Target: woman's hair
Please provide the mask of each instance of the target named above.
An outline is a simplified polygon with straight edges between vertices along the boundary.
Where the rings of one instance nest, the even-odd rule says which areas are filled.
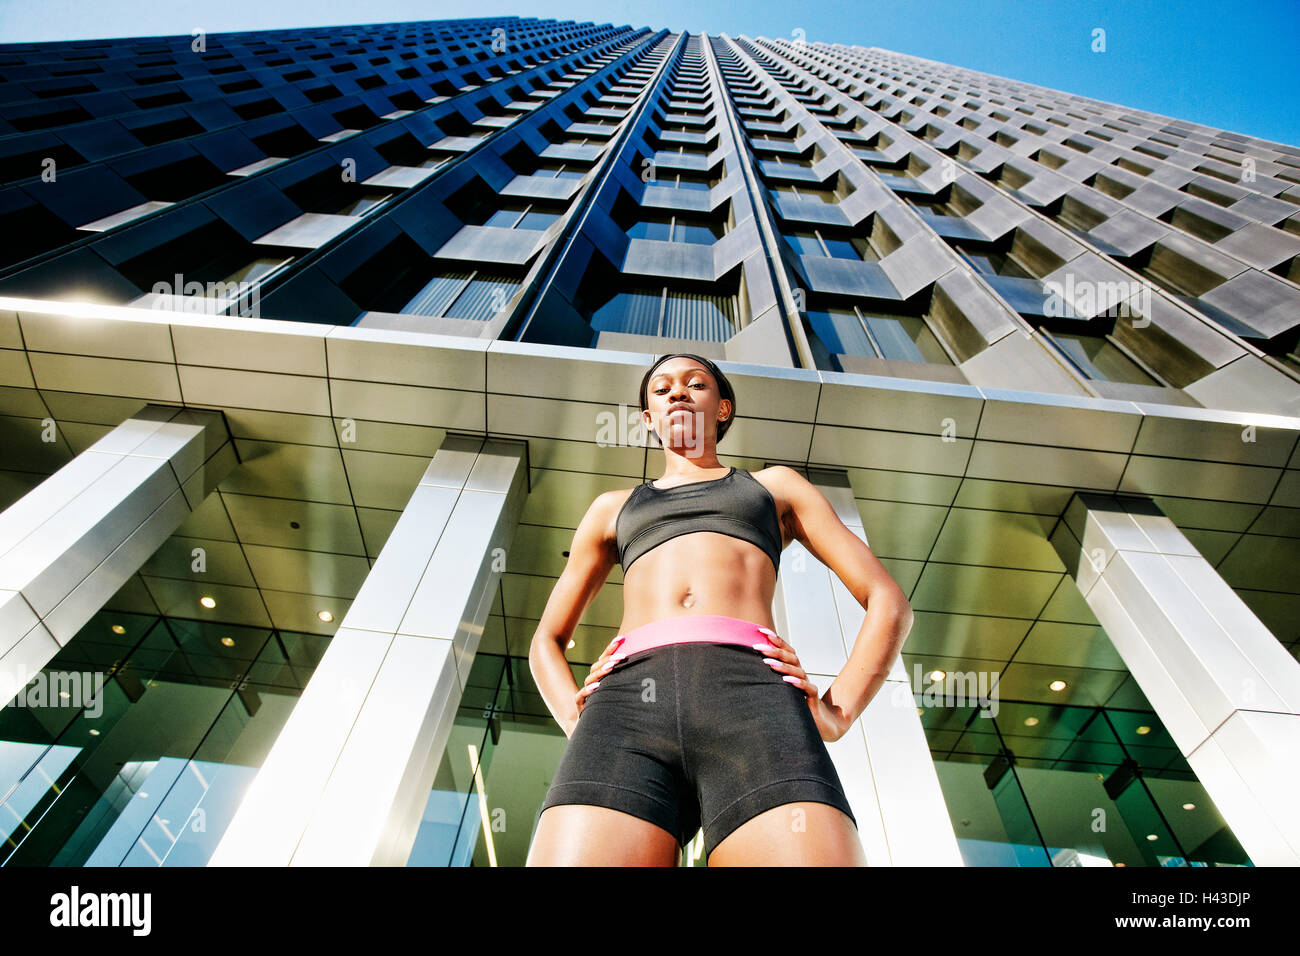
[[[707,369],[716,381],[721,398],[730,402],[732,409],[728,418],[720,423],[718,427],[717,441],[720,442],[736,417],[736,402],[733,388],[724,374],[711,360],[695,353],[673,353],[664,356],[655,361],[646,372],[641,382],[639,394],[640,407],[643,412],[648,409],[647,387],[657,367],[672,358],[685,357],[696,360]]]

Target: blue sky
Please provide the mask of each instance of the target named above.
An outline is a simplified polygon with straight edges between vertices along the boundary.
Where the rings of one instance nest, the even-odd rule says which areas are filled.
[[[800,29],[807,40],[877,46],[1300,147],[1300,110],[1294,97],[1300,88],[1300,0],[924,0],[821,0],[799,5],[786,0],[512,0],[368,0],[363,4],[287,0],[0,0],[0,43],[133,35],[183,34],[363,22],[383,22],[506,14],[788,38]],[[1105,52],[1092,50],[1096,29],[1105,30]]]

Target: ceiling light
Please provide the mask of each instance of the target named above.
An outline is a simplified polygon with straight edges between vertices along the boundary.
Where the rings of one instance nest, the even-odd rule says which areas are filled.
[[[1037,725],[1039,721],[1037,717],[1032,717],[1032,716],[1025,719],[1024,724],[1031,727]]]
[[[199,602],[204,608],[211,609],[215,607],[215,599],[209,596],[202,596]]]
[[[221,638],[221,642],[224,646],[229,647],[233,647],[235,643],[232,637],[226,636]]]
[[[935,670],[929,673],[930,680],[937,682],[945,679],[945,672],[941,670]]]
[[[99,730],[93,728],[89,730],[90,735],[97,736],[101,734]]]
[[[571,649],[575,647],[575,641],[571,639],[568,643],[567,645],[567,649]]]
[[[1195,804],[1191,803],[1186,803],[1182,805],[1183,810],[1190,811],[1195,809]]]
[[[1148,834],[1146,838],[1149,841],[1154,841],[1158,840],[1158,835],[1154,834]]]
[[[1065,681],[1058,679],[1053,681],[1049,685],[1050,690],[1058,692],[1064,690],[1067,685]]]
[[[333,621],[333,616],[331,612],[327,610],[321,610],[317,612],[317,616],[320,621],[327,623]]]
[[[121,635],[125,634],[125,627],[119,624],[116,624],[111,627],[112,632],[116,634]]]
[[[1151,728],[1147,725],[1143,725],[1136,728],[1136,733],[1140,735],[1145,735],[1149,733]]]

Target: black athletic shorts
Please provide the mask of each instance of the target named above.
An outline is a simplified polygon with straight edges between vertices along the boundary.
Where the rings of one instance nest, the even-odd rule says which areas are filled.
[[[857,825],[830,756],[810,710],[806,694],[763,661],[764,654],[743,645],[697,642],[651,648],[628,656],[607,673],[586,700],[541,809],[571,803],[613,808],[657,824],[685,846],[703,827],[706,858],[721,841],[747,820],[773,807],[796,801],[820,802],[839,808]]]

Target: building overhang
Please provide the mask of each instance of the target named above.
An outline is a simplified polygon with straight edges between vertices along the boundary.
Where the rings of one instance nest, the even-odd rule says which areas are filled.
[[[316,616],[329,596],[339,621],[445,433],[451,432],[527,440],[531,498],[522,520],[537,527],[511,569],[547,577],[595,494],[659,476],[655,439],[640,430],[636,388],[652,354],[62,301],[0,298],[0,419],[7,434],[3,468],[32,484],[147,403],[222,410],[242,462],[220,487],[251,510],[228,517],[253,573],[249,622],[330,634]],[[895,551],[885,563],[909,593],[934,561],[1018,569],[1017,575],[1057,569],[1046,536],[1076,490],[1152,496],[1178,524],[1243,534],[1267,507],[1300,508],[1300,418],[721,361],[737,393],[737,419],[719,452],[752,471],[776,463],[846,472],[860,503],[897,502],[906,528],[866,519],[868,543],[895,542],[905,533],[933,543],[941,514],[954,507],[1014,512],[1017,521],[991,522],[966,554]],[[184,613],[199,585],[162,576],[155,591],[173,589],[173,613]],[[56,422],[69,444],[60,460],[40,435],[46,419]],[[945,602],[974,585],[940,576]],[[542,608],[531,598],[505,615],[534,620]],[[1042,537],[1026,540],[1024,514],[1042,517]],[[288,531],[293,502],[305,516]],[[987,613],[1020,615],[1011,605]]]

